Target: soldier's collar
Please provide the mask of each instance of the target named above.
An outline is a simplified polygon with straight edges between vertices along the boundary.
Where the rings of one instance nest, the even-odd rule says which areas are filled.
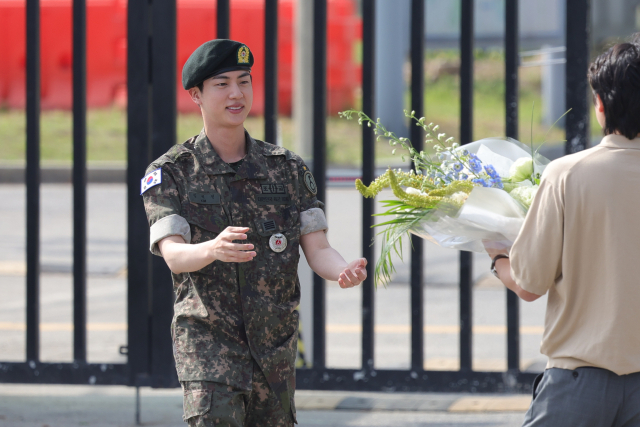
[[[215,175],[231,173],[235,174],[233,181],[244,179],[258,179],[267,177],[267,171],[263,156],[262,149],[245,129],[246,148],[247,152],[243,163],[236,173],[227,163],[222,160],[213,148],[203,129],[196,139],[194,143],[195,152],[199,162],[207,175]]]
[[[213,148],[203,128],[194,143],[195,153],[197,158],[205,173],[209,175],[216,175],[230,173],[234,173],[234,170],[226,163],[222,160]]]
[[[247,153],[242,164],[233,179],[233,181],[244,179],[260,179],[268,177],[268,173],[264,158],[263,148],[252,138],[246,130],[245,131],[246,147]]]

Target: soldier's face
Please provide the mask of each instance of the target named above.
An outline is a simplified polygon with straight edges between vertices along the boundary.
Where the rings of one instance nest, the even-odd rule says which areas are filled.
[[[225,127],[232,126],[241,126],[244,122],[251,108],[253,99],[253,93],[251,76],[249,72],[241,70],[223,73],[215,76],[205,81],[203,85],[203,89],[200,95],[200,105],[203,113],[211,123],[217,125]]]

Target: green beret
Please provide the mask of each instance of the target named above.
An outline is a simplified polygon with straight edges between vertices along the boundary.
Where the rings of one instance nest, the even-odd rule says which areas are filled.
[[[182,83],[185,90],[195,87],[207,79],[221,73],[237,70],[250,70],[254,62],[253,54],[245,44],[236,41],[224,39],[216,39],[204,43],[193,52],[184,65],[182,73]]]

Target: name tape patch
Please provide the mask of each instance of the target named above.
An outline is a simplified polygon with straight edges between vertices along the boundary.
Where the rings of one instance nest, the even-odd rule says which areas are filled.
[[[162,183],[162,176],[161,169],[159,168],[151,172],[141,179],[141,196],[145,192],[150,188]]]
[[[261,184],[262,194],[286,194],[285,185],[283,184],[274,183],[270,183],[268,184]]]
[[[256,203],[259,205],[287,205],[291,204],[291,197],[288,195],[261,195],[256,195]]]
[[[190,202],[199,204],[203,204],[218,205],[221,203],[221,199],[220,194],[216,193],[209,193],[190,191],[188,194]]]

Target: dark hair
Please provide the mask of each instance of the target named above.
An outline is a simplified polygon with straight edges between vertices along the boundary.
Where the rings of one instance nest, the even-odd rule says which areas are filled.
[[[599,95],[604,107],[605,119],[604,134],[609,135],[617,132],[629,139],[635,139],[640,133],[640,33],[632,36],[632,43],[618,43],[596,58],[589,68],[588,74],[589,82],[595,95]]]

